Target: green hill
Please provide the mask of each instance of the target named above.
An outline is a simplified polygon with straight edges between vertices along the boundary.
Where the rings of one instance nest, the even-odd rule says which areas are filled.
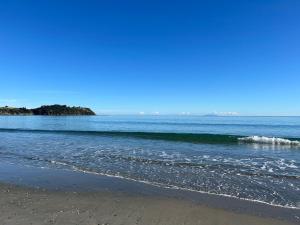
[[[54,105],[46,105],[36,108],[32,109],[28,109],[23,107],[21,108],[17,108],[5,106],[6,107],[0,107],[0,115],[51,115],[56,116],[77,115],[96,115],[91,109],[82,107],[71,107],[64,105],[60,105],[56,104]]]

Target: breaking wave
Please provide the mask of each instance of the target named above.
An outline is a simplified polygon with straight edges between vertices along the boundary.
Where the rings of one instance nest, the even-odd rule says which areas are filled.
[[[50,130],[28,129],[12,129],[0,128],[0,132],[15,132],[38,133],[46,133],[72,135],[92,135],[97,136],[133,138],[146,139],[153,140],[172,141],[192,143],[213,144],[229,144],[250,143],[254,144],[275,145],[283,145],[287,146],[300,147],[300,139],[294,138],[267,137],[261,136],[251,136],[229,135],[219,134],[197,133],[178,133],[156,132],[150,132],[128,131],[92,131],[70,130]]]
[[[238,138],[239,141],[249,143],[267,144],[276,145],[287,145],[300,146],[300,141],[296,140],[291,140],[283,138],[272,137],[256,136],[248,136],[250,137],[246,137]]]

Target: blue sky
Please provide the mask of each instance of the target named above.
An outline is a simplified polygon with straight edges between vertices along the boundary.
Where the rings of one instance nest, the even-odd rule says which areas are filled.
[[[300,95],[300,0],[260,0],[163,1],[127,1],[123,0],[99,1],[56,0],[42,1],[9,1],[1,1],[0,9],[0,105],[8,105],[34,107],[39,105],[56,103],[87,106],[100,113],[124,114],[144,112],[148,113],[175,114],[186,112],[201,114],[216,112],[237,112],[241,115],[300,115],[299,99]]]

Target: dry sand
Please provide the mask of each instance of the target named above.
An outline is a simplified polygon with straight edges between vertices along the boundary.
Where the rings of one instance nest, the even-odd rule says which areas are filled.
[[[208,207],[188,201],[165,197],[138,196],[115,192],[75,192],[53,191],[29,188],[5,184],[0,184],[0,225],[31,225],[54,224],[67,225],[71,224],[82,225],[96,225],[100,224],[113,225],[133,225],[137,224],[150,225],[214,225],[272,225],[282,225],[293,224],[288,222],[273,219],[247,215]]]

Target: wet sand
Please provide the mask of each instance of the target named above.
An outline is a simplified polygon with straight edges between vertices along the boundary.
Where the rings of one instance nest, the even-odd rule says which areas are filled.
[[[219,225],[238,225],[299,224],[300,214],[300,209],[290,209],[226,197],[197,193],[189,191],[166,189],[142,183],[117,178],[51,168],[44,168],[28,167],[17,164],[0,163],[0,225],[26,225],[57,224],[66,225],[70,224],[83,225],[115,225],[132,225],[136,224],[151,225],[189,225]]]
[[[20,187],[15,185],[0,184],[0,218],[1,224],[10,225],[21,225],[61,224],[65,225],[72,224],[92,225],[105,224],[125,225],[142,224],[180,225],[185,224],[198,225],[218,225],[216,224],[245,225],[270,225],[282,225],[293,224],[288,222],[273,219],[241,214],[203,206],[188,201],[171,198],[127,195],[123,193],[115,193],[107,191],[97,192],[75,192],[53,191],[31,188]]]

